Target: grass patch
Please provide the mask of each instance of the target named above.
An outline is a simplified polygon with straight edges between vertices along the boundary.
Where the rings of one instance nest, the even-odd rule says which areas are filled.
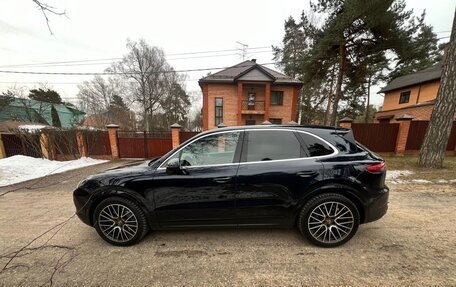
[[[420,179],[433,181],[442,180],[456,180],[456,156],[449,156],[445,157],[444,162],[444,167],[441,169],[436,169],[422,168],[418,166],[418,156],[412,155],[414,156],[408,155],[410,156],[392,156],[382,157],[386,160],[388,170],[409,170],[415,173],[409,176],[403,177],[403,179],[411,180],[414,179]]]

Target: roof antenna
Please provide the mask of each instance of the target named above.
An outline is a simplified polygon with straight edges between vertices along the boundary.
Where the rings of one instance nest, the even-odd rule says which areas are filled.
[[[248,45],[240,42],[238,41],[235,42],[243,47],[242,48],[238,48],[236,49],[240,50],[240,57],[241,55],[243,62],[247,56],[247,53]]]

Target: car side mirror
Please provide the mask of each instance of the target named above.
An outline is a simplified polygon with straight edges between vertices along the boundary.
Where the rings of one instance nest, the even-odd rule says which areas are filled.
[[[172,158],[168,163],[166,167],[166,173],[170,175],[175,174],[179,174],[181,173],[180,162],[179,158]]]

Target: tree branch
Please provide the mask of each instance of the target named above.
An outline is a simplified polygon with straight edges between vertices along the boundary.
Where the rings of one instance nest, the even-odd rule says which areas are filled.
[[[60,12],[56,10],[56,8],[45,3],[43,3],[39,0],[32,0],[37,6],[38,9],[41,10],[42,13],[46,21],[46,24],[51,35],[54,35],[50,26],[49,21],[48,14],[52,14],[60,16],[66,15],[66,11]]]

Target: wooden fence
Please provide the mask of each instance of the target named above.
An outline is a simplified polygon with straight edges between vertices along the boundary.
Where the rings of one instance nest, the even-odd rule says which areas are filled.
[[[425,134],[429,124],[429,121],[413,121],[410,123],[410,127],[407,139],[406,150],[412,151],[416,151],[420,150],[422,144],[425,136]],[[456,123],[453,123],[452,129],[446,150],[451,151],[455,150],[456,140]]]
[[[395,152],[396,143],[399,129],[399,124],[387,124],[365,123],[353,123],[351,126],[356,140],[369,149],[376,152]]]
[[[186,141],[191,138],[200,133],[201,132],[193,132],[181,131],[180,134],[180,143],[182,143]]]
[[[26,138],[13,134],[2,134],[1,139],[3,143],[6,157],[17,155],[23,155],[40,158],[41,156],[41,151],[36,147],[40,147],[40,134],[31,134]]]
[[[90,156],[96,156],[111,155],[112,152],[108,133],[107,131],[90,131],[84,133],[84,137],[83,137],[86,143],[87,147],[87,155]]]
[[[153,132],[117,131],[117,138],[119,153],[119,158],[151,158],[164,155],[164,154],[172,149],[171,133],[166,131],[164,132],[159,131]]]

